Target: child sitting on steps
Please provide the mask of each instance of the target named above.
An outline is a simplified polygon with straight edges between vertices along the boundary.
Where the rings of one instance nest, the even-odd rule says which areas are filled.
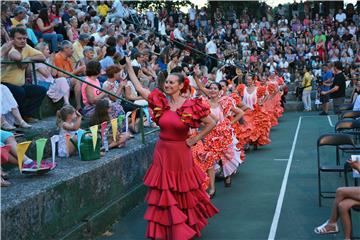
[[[126,142],[130,137],[130,133],[121,133],[121,127],[117,128],[119,129],[117,135],[116,141],[113,141],[113,137],[111,133],[111,125],[110,120],[111,122],[110,114],[111,110],[110,103],[108,99],[101,99],[103,100],[99,100],[96,104],[94,113],[91,118],[90,122],[90,126],[97,125],[99,125],[104,122],[107,122],[107,129],[108,135],[109,149],[114,148],[120,148],[124,146]]]
[[[56,123],[59,129],[60,129],[59,133],[58,154],[59,157],[66,157],[70,156],[74,153],[77,148],[77,138],[76,131],[80,129],[81,122],[82,118],[81,114],[77,111],[70,105],[64,105],[61,109],[57,111],[57,119]],[[66,140],[66,134],[70,134],[70,140],[69,149],[67,149]]]

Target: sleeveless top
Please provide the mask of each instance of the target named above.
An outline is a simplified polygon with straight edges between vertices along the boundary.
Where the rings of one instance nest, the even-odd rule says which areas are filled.
[[[245,87],[244,90],[243,99],[243,103],[252,110],[254,109],[254,105],[257,103],[257,89],[255,89],[250,95],[247,90],[249,88]]]
[[[89,86],[85,83],[83,83],[81,87],[81,91],[83,102],[85,106],[91,105],[88,100],[86,93],[86,87]],[[101,87],[98,79],[94,80],[88,77],[86,77],[85,80],[90,83],[94,84],[96,86]],[[95,88],[93,88],[93,95],[96,96],[101,94],[101,91]]]

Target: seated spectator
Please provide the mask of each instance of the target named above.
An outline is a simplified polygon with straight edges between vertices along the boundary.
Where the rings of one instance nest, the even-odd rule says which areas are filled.
[[[107,80],[104,82],[103,87],[110,89],[109,92],[111,92],[117,96],[122,97],[124,96],[125,89],[126,83],[126,79],[125,79],[123,74],[125,74],[123,70],[117,65],[110,65],[106,70]],[[117,101],[119,100],[115,97],[110,95],[109,98],[113,101]]]
[[[57,111],[56,120],[56,124],[59,129],[58,155],[60,157],[67,157],[72,155],[76,151],[77,147],[77,138],[76,131],[80,129],[81,122],[82,118],[81,114],[77,111],[70,105],[65,105],[61,109]],[[66,134],[70,134],[70,143],[67,147]]]
[[[63,37],[61,34],[57,34],[54,30],[54,27],[58,26],[59,22],[58,21],[54,19],[54,22],[50,22],[50,21],[47,8],[44,8],[40,10],[38,19],[36,21],[35,27],[35,31],[39,33],[37,34],[46,41],[50,43],[50,48],[51,52],[55,52],[54,53],[58,51],[58,44],[63,41]]]
[[[314,231],[317,234],[323,235],[324,234],[334,234],[340,232],[337,224],[337,220],[338,220],[340,216],[343,224],[344,236],[345,240],[351,239],[351,219],[349,213],[350,209],[354,206],[360,206],[360,187],[356,186],[357,187],[341,187],[336,190],[336,195],[331,212],[331,216],[325,223],[320,226],[315,228]],[[348,162],[352,168],[360,172],[360,161],[353,161],[349,160]]]
[[[76,17],[75,16],[70,19],[70,25],[69,25],[66,27],[67,31],[67,36],[69,40],[69,41],[74,42],[78,40],[79,39],[79,35],[77,29],[78,25],[78,21]]]
[[[83,72],[79,74],[84,75],[85,75],[86,66],[88,62],[95,60],[95,52],[93,47],[89,46],[85,46],[83,52],[84,57],[80,59],[80,60],[77,66],[85,66]]]
[[[91,35],[94,37],[94,43],[96,46],[100,46],[100,47],[104,46],[104,45],[106,41],[107,35],[106,37],[106,32],[107,32],[106,28],[102,27],[101,27],[99,31],[98,31]]]
[[[45,87],[47,90],[47,95],[53,102],[57,102],[63,98],[64,100],[64,105],[69,105],[70,87],[68,81],[65,77],[62,77],[54,79],[51,72],[56,72],[52,68],[42,63],[36,63],[35,66],[37,79],[39,85]],[[47,43],[41,41],[36,47],[36,49],[42,52],[46,58],[48,63],[52,64],[50,52]]]
[[[10,149],[8,153],[8,157],[7,159],[1,158],[1,165],[8,163],[15,165],[18,165],[18,158],[16,148],[17,150],[17,143],[14,136],[11,132],[0,130],[0,146],[1,148],[9,144],[10,148]],[[37,164],[31,159],[26,155],[24,155],[23,160],[22,170],[28,170],[35,169],[37,168]],[[6,181],[4,181],[4,177],[6,178],[7,176],[8,175],[1,170],[1,187],[10,185],[10,182]],[[47,164],[42,162],[41,167],[49,167],[51,166]]]
[[[61,43],[60,47],[60,51],[56,54],[55,53],[53,64],[57,67],[74,75],[78,75],[83,72],[84,72],[85,66],[80,66],[76,68],[74,68],[74,66],[71,60],[74,51],[73,50],[72,42],[65,40]],[[75,93],[76,107],[77,110],[81,109],[81,82],[76,79],[72,78],[68,75],[59,71],[53,71],[52,73],[53,77],[57,78],[64,77],[68,79],[69,79],[70,87],[74,92]]]
[[[107,47],[105,57],[101,60],[100,61],[101,66],[102,70],[104,73],[109,66],[114,65],[114,60],[113,58],[116,52],[116,48],[114,47]]]
[[[106,93],[95,88],[89,85],[84,83],[81,88],[83,102],[85,106],[84,111],[84,116],[89,117],[89,118],[93,115],[96,103],[103,98],[108,97]],[[90,61],[86,66],[86,76],[85,80],[90,83],[100,88],[100,83],[98,77],[101,71],[101,66],[99,62],[95,61]],[[117,102],[113,102],[111,105],[111,114],[112,118],[116,118],[122,113],[124,113],[121,105]],[[112,90],[112,85],[109,84],[102,89],[108,91]]]
[[[25,69],[28,64],[8,64],[1,73],[1,82],[9,88],[16,101],[19,105],[19,109],[21,114],[27,122],[37,121],[33,118],[38,111],[42,101],[46,94],[46,89],[43,87],[25,83]],[[39,51],[26,44],[26,30],[21,28],[13,28],[10,33],[11,41],[3,45],[1,49],[1,55],[4,60],[14,61],[18,62],[23,61],[44,61],[45,59],[44,55]]]
[[[6,130],[13,130],[17,128],[12,124],[14,123],[24,128],[29,128],[32,126],[30,125],[24,121],[19,111],[17,102],[16,101],[10,91],[5,85],[1,84],[0,83],[1,93],[1,102],[0,107],[1,105],[1,129]]]
[[[85,33],[81,33],[79,36],[79,39],[73,43],[73,46],[74,52],[72,56],[73,63],[76,65],[79,64],[80,59],[84,58],[84,47],[88,44],[90,39],[90,35]]]
[[[109,113],[111,110],[109,99],[100,99],[96,104],[95,109],[90,121],[90,125],[98,125],[104,122],[108,122],[109,123],[112,118],[112,117]],[[109,144],[109,149],[116,148],[120,148],[124,146],[126,142],[130,137],[130,133],[129,132],[123,133],[120,131],[123,129],[119,128],[117,134],[116,141],[113,140],[113,136],[110,134],[107,135],[107,139]],[[111,124],[108,124],[107,126],[106,132],[110,133],[112,132],[111,128]]]
[[[26,20],[27,16],[27,12],[25,8],[21,6],[17,6],[14,11],[14,16],[15,17],[11,18],[12,27],[17,27],[21,26],[26,30],[27,36],[27,44],[33,47],[38,43],[38,40],[33,30],[34,29],[29,28],[27,25],[28,22]]]

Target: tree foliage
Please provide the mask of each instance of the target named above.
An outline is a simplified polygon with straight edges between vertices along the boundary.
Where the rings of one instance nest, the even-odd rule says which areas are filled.
[[[190,0],[179,0],[175,1],[161,0],[153,1],[143,0],[141,1],[132,1],[131,3],[133,4],[139,9],[143,10],[151,8],[155,11],[158,11],[164,8],[166,8],[169,12],[172,7],[173,7],[177,8],[189,6],[192,4]]]

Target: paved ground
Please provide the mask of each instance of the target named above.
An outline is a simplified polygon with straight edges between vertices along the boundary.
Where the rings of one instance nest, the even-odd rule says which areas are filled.
[[[210,224],[204,229],[202,239],[267,239],[271,236],[276,239],[342,239],[343,234],[324,236],[313,235],[313,228],[326,220],[329,214],[332,199],[324,200],[322,208],[318,207],[317,198],[316,139],[322,134],[334,131],[332,125],[336,124],[337,117],[321,117],[311,113],[286,113],[284,117],[280,120],[280,124],[271,131],[272,144],[262,147],[257,151],[251,151],[247,154],[246,163],[241,166],[238,175],[234,177],[232,187],[224,189],[222,182],[217,182],[217,194],[213,202],[219,208],[220,213],[210,220]],[[97,238],[106,240],[121,239],[143,239],[146,225],[143,216],[146,206],[142,204],[112,226],[112,236]],[[332,181],[323,182],[332,190],[339,186],[343,185],[343,178],[331,173],[326,177]],[[284,192],[282,207],[277,206],[281,187],[284,183],[284,175],[288,166],[287,188]],[[360,235],[360,213],[354,217],[357,235]],[[273,221],[276,208],[278,212],[278,221]],[[332,156],[334,152],[326,151],[323,155]]]

